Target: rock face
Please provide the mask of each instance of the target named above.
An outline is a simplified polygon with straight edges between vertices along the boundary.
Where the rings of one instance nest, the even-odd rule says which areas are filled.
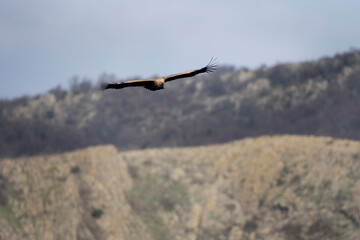
[[[132,182],[127,171],[126,163],[122,161],[114,147],[96,147],[70,153],[58,155],[36,157],[13,160],[5,160],[0,163],[1,185],[0,225],[0,239],[109,239],[151,239],[140,219],[133,215],[130,206],[125,198],[124,191],[132,186]]]
[[[194,239],[198,240],[213,239],[235,240],[240,239],[360,239],[360,142],[319,137],[279,136],[251,138],[225,144],[200,147],[153,149],[138,151],[117,152],[115,148],[110,146],[90,148],[70,153],[29,158],[3,160],[0,164],[0,239],[161,239]]]
[[[132,170],[134,178],[134,186],[144,186],[143,179],[151,177],[155,181],[151,184],[154,189],[168,188],[167,192],[157,200],[145,192],[139,193],[143,200],[153,204],[158,200],[159,206],[151,209],[165,221],[171,239],[326,239],[360,239],[359,216],[360,203],[358,195],[360,183],[360,142],[316,137],[280,136],[282,137],[264,137],[243,140],[227,144],[193,148],[151,150],[127,152],[122,155]],[[138,205],[129,199],[133,207]],[[184,198],[177,198],[177,193]]]

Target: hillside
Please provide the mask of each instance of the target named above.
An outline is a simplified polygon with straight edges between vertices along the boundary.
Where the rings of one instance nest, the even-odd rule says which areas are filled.
[[[116,239],[195,239],[199,240],[269,239],[360,239],[360,142],[326,137],[300,136],[265,136],[257,138],[249,138],[224,144],[196,147],[153,149],[118,152],[111,146],[89,148],[68,153],[15,159],[6,159],[0,162],[0,239]]]
[[[223,66],[213,73],[193,78],[171,82],[165,86],[165,90],[154,92],[136,88],[99,92],[92,88],[91,83],[86,81],[74,81],[70,92],[64,91],[59,87],[39,96],[0,101],[0,157],[9,157],[68,151],[93,145],[113,144],[120,149],[134,149],[155,147],[203,145],[230,141],[246,137],[274,134],[305,134],[360,140],[360,51],[354,51],[330,57],[326,57],[312,62],[281,64],[271,67],[262,67],[254,71]],[[104,74],[99,81],[121,81],[114,76]]]

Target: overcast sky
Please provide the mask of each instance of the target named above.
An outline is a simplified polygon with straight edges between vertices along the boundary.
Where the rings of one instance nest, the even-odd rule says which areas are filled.
[[[150,77],[154,75],[170,74],[201,67],[209,61],[212,56],[217,57],[219,63],[255,68],[263,64],[272,65],[278,63],[311,60],[360,47],[360,0],[354,0],[212,0],[73,0],[0,0],[0,99],[44,92],[60,84],[66,88],[70,78],[75,75],[96,79],[103,73],[112,73],[121,79],[135,76]]]

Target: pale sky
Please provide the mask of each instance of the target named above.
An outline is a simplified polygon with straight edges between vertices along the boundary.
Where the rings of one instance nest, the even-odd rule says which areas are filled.
[[[218,57],[218,63],[255,68],[263,64],[270,66],[277,63],[306,61],[347,51],[352,47],[360,48],[360,0],[221,0],[216,1],[210,0],[90,0],[0,0],[0,98],[11,98],[26,94],[31,95],[44,92],[60,84],[64,87],[68,87],[69,79],[75,75],[95,79],[104,72],[115,75],[120,78],[127,78],[135,76],[150,77],[154,75],[170,74],[202,67],[213,57]]]

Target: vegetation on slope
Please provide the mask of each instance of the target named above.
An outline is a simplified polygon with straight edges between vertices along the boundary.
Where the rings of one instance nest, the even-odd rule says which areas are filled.
[[[149,174],[157,183],[152,185],[152,193],[158,191],[162,185],[172,182],[182,185],[187,193],[187,209],[179,202],[171,211],[167,211],[165,206],[152,207],[153,203],[148,201],[146,190],[142,191],[143,197],[127,199],[133,207],[145,204],[137,213],[155,214],[163,219],[172,239],[289,239],[358,239],[360,235],[359,194],[360,188],[360,142],[316,137],[276,136],[247,139],[227,144],[193,148],[173,149],[154,149],[122,153],[124,159],[136,175],[132,174],[134,183],[130,195],[139,190],[136,186],[147,181]],[[150,224],[151,220],[143,218],[145,224]],[[156,198],[163,198],[166,193],[161,193]],[[166,194],[172,194],[169,189]]]
[[[296,64],[282,64],[272,67],[262,67],[253,71],[246,69],[236,69],[232,67],[221,67],[214,73],[184,80],[171,82],[163,91],[154,92],[135,88],[101,92],[96,91],[88,80],[82,82],[73,80],[70,93],[58,87],[53,89],[46,94],[12,100],[0,100],[0,157],[59,152],[100,144],[113,144],[121,149],[173,146],[185,146],[224,142],[250,136],[257,136],[267,134],[304,134],[323,135],[341,138],[360,139],[360,51],[353,51],[315,61]],[[104,74],[100,77],[99,81],[121,81],[113,76]]]

